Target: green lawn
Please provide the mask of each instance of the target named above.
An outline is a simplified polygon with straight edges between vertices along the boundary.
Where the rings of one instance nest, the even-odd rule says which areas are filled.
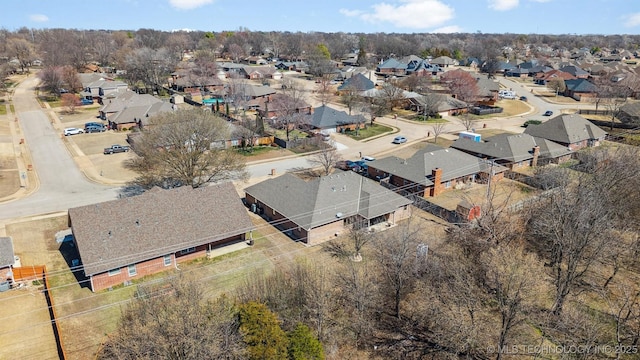
[[[0,103],[0,115],[6,115],[7,113],[6,107],[4,103]]]
[[[361,129],[357,132],[353,131],[346,132],[345,134],[352,138],[356,140],[363,140],[383,134],[393,132],[393,128],[378,124],[374,124],[372,125],[366,125],[365,129]]]
[[[253,146],[255,147],[238,148],[237,150],[239,154],[248,157],[263,155],[272,151],[280,149],[278,147],[266,146]]]

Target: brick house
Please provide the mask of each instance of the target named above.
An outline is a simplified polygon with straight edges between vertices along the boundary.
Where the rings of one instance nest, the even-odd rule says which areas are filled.
[[[359,128],[361,129],[365,127],[366,118],[361,114],[355,115],[350,115],[344,111],[334,109],[323,104],[322,106],[315,108],[310,116],[309,124],[312,128],[327,132],[332,132],[353,131]]]
[[[206,256],[214,247],[245,241],[247,234],[251,235],[254,226],[234,187],[230,182],[194,189],[188,187],[166,190],[155,188],[137,196],[69,209],[69,222],[84,271],[91,289],[95,292],[176,267],[178,263]]]
[[[536,137],[552,141],[568,148],[573,151],[586,147],[590,147],[599,146],[606,136],[606,132],[581,116],[576,114],[562,114],[551,119],[539,125],[531,125],[526,128],[524,133]]]
[[[291,174],[287,174],[258,183],[245,189],[246,203],[257,211],[280,230],[294,239],[314,245],[335,237],[349,229],[352,225],[366,227],[385,222],[393,223],[409,217],[411,201],[381,186],[376,182],[361,176],[351,171],[337,171],[331,175],[306,181]]]
[[[511,170],[515,171],[522,168],[550,163],[561,163],[571,158],[571,150],[566,146],[549,141],[542,138],[532,136],[528,134],[499,134],[494,136],[486,138],[481,142],[475,142],[471,140],[463,138],[459,138],[452,143],[451,147],[475,156],[490,160]]]
[[[499,181],[507,169],[497,165],[491,166],[490,162],[455,149],[430,145],[415,153],[411,158],[404,159],[393,156],[384,158],[369,162],[367,170],[369,177],[388,183],[397,192],[403,194],[413,194],[424,197],[431,197],[436,196],[449,189],[453,189],[474,182],[486,182],[493,169],[493,176],[492,181]]]

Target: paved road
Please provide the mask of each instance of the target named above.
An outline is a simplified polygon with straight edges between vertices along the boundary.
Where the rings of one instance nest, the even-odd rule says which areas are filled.
[[[38,81],[36,77],[32,76],[21,83],[15,90],[13,97],[13,104],[27,145],[31,152],[34,170],[37,174],[40,184],[37,191],[24,198],[0,205],[0,220],[67,210],[68,208],[110,200],[117,198],[118,188],[100,185],[88,181],[80,171],[62,142],[60,135],[52,126],[47,115],[36,100],[34,94],[34,88]]]
[[[69,208],[116,199],[119,193],[120,187],[101,185],[89,181],[78,168],[63,143],[59,133],[54,130],[46,114],[35,99],[34,88],[38,81],[36,77],[30,77],[18,86],[13,97],[15,109],[27,143],[32,154],[34,168],[38,175],[40,186],[37,191],[24,198],[0,205],[0,220],[15,218],[59,211],[65,211]],[[407,146],[412,142],[426,139],[431,126],[382,116],[375,121],[398,129],[398,133],[408,138],[409,142],[401,146],[390,143],[393,136],[386,136],[361,143],[341,134],[333,134],[333,140],[337,142],[340,154],[346,159],[357,159],[359,155],[382,156],[402,146]],[[527,96],[532,107],[531,115],[490,119],[482,122],[489,128],[501,129],[516,132],[524,130],[519,126],[527,119],[533,118],[548,119],[540,115],[547,110],[551,110],[558,115],[563,108],[585,107],[590,105],[572,105],[552,104],[534,96]],[[306,157],[294,157],[270,162],[248,165],[248,171],[254,180],[268,177],[274,169],[277,175],[290,171],[311,166]],[[505,86],[514,89],[519,95],[530,94],[530,90],[520,83],[501,77],[498,81]],[[448,117],[449,122],[444,133],[455,133],[466,128],[454,117]],[[316,105],[317,99],[310,95],[309,102]],[[313,82],[301,81],[306,87],[313,86]],[[341,105],[331,105],[343,109]]]

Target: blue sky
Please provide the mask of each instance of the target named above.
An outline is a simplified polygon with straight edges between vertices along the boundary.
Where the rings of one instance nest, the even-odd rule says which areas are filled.
[[[209,31],[236,30],[242,27],[253,31],[330,32],[398,33],[451,32],[568,34],[640,34],[640,1],[636,0],[339,0],[294,1],[214,0],[110,0],[106,2],[91,2],[84,0],[21,0],[4,2],[0,16],[0,27],[13,31],[21,27],[132,30],[147,28],[162,30],[191,29]]]

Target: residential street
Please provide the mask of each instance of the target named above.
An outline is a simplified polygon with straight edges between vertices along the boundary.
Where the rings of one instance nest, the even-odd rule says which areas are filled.
[[[89,180],[75,162],[61,138],[60,132],[54,129],[48,117],[47,110],[43,110],[35,98],[34,87],[39,79],[32,75],[17,87],[13,99],[17,116],[33,161],[33,170],[37,175],[38,183],[34,192],[22,198],[0,205],[0,221],[15,218],[68,210],[68,208],[116,199],[120,190],[119,186],[99,184]],[[387,117],[380,117],[375,121],[398,130],[397,132],[362,142],[341,134],[332,134],[332,138],[344,159],[357,159],[361,154],[379,157],[384,156],[395,150],[427,138],[432,128],[428,125]],[[585,107],[590,105],[565,105],[549,103],[535,96],[529,96],[528,104],[532,106],[530,112],[509,118],[496,118],[484,120],[477,126],[514,132],[523,132],[522,123],[530,118],[547,119],[540,114],[547,110],[551,110],[558,115],[563,108]],[[306,157],[300,156],[265,162],[249,163],[248,169],[253,183],[270,177],[274,172],[276,175],[311,166]],[[518,94],[527,94],[531,91],[519,83],[505,78],[498,78],[503,86],[514,89]],[[461,122],[455,117],[447,117],[448,123],[444,134],[454,134],[465,129]],[[393,137],[399,134],[407,137],[408,142],[401,145],[391,144]],[[314,83],[306,80],[300,80],[310,95]],[[320,105],[314,96],[309,96],[308,101],[314,106]],[[344,110],[344,105],[332,103],[332,107]]]

